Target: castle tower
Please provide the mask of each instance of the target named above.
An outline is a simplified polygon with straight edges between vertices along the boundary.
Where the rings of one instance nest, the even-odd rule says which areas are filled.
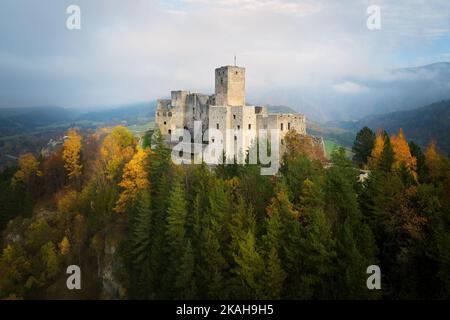
[[[218,106],[245,106],[245,68],[234,66],[226,66],[215,69],[215,104]]]

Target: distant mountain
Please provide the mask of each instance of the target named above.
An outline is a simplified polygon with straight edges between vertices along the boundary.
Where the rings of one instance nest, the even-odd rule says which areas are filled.
[[[8,108],[0,109],[0,136],[12,135],[31,132],[43,127],[68,122],[76,118],[77,114],[74,110],[51,106],[36,106],[38,107],[22,108]]]
[[[296,111],[290,107],[288,106],[282,106],[268,105],[267,108],[269,113],[298,113],[298,111]]]
[[[279,104],[292,106],[298,112],[306,114],[308,118],[320,122],[324,122],[336,120],[341,121],[358,120],[369,115],[386,113],[403,110],[410,110],[442,100],[450,99],[450,62],[440,62],[429,65],[407,68],[388,70],[375,75],[359,76],[352,76],[335,79],[325,79],[317,84],[305,84],[290,88],[276,87],[263,90],[259,92],[253,93],[254,97],[249,97],[256,103]]]
[[[54,106],[41,106],[21,108],[4,108],[0,109],[0,137],[20,134],[24,134],[39,131],[43,131],[57,127],[84,126],[93,127],[103,125],[113,125],[121,123],[128,125],[141,124],[151,121],[154,117],[156,102],[144,102],[113,107],[109,109],[82,113],[73,109],[65,108]]]
[[[436,140],[439,149],[447,154],[450,154],[450,100],[446,100],[416,109],[405,111],[399,111],[382,115],[375,115],[366,117],[356,122],[350,123],[346,123],[345,126],[350,129],[358,130],[366,125],[374,130],[379,128],[383,128],[389,133],[397,133],[400,127],[403,129],[406,136],[409,140],[413,140],[423,147],[427,145],[432,139]]]
[[[156,101],[152,101],[150,102],[144,102],[125,105],[105,110],[89,112],[85,113],[78,117],[77,121],[81,121],[85,120],[106,123],[119,123],[124,121],[128,124],[135,124],[139,123],[143,121],[147,121],[154,118],[156,109]]]

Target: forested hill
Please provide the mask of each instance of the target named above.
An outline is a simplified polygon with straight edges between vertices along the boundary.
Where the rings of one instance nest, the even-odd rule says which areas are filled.
[[[422,146],[426,146],[432,139],[436,140],[438,148],[446,154],[450,154],[450,100],[446,100],[413,110],[393,112],[381,115],[377,115],[366,117],[352,124],[353,128],[358,130],[366,125],[374,130],[380,128],[384,128],[389,133],[396,133],[401,127],[404,131],[406,136],[413,140]]]
[[[141,124],[153,119],[156,106],[156,101],[150,101],[110,107],[104,107],[100,110],[94,107],[91,111],[82,111],[72,108],[65,108],[57,106],[40,106],[20,108],[4,108],[0,109],[0,137],[30,133],[38,131],[44,131],[58,127],[62,127],[79,126],[83,127],[87,126],[96,127],[99,125],[114,125],[120,123],[129,125],[136,124]]]

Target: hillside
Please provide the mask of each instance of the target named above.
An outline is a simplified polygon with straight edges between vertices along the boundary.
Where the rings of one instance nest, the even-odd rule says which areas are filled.
[[[445,100],[427,106],[412,110],[389,113],[381,115],[377,115],[366,117],[352,124],[353,129],[358,130],[363,127],[367,126],[374,130],[380,128],[384,128],[389,133],[394,133],[398,132],[399,128],[402,128],[408,138],[418,143],[422,146],[426,146],[432,139],[435,139],[440,150],[446,154],[450,153],[450,100]]]

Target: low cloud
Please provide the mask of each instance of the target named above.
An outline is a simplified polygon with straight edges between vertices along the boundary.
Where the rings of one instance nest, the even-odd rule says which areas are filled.
[[[333,85],[333,90],[336,92],[346,94],[356,94],[369,91],[368,90],[368,88],[362,85],[350,81],[346,81],[341,83]]]

